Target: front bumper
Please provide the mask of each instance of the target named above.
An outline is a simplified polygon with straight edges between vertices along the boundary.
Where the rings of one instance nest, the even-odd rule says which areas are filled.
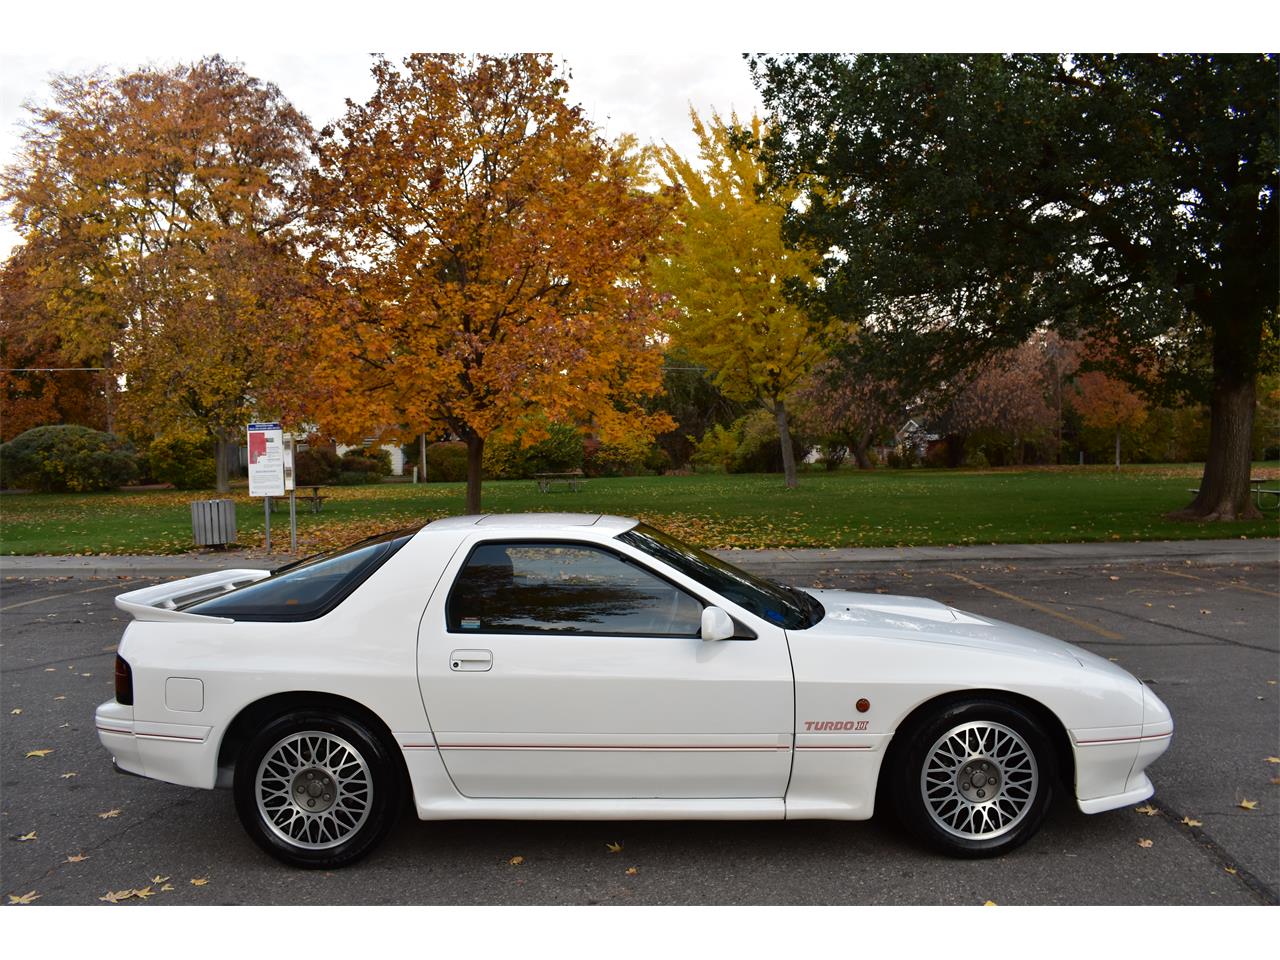
[[[1076,769],[1077,804],[1085,814],[1099,813],[1142,801],[1154,795],[1154,786],[1144,771],[1169,748],[1173,732],[1173,721],[1168,709],[1144,683],[1143,688],[1143,722],[1136,726],[1072,730]]]

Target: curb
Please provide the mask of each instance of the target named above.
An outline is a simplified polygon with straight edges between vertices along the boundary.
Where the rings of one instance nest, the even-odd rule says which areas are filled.
[[[934,547],[734,550],[713,550],[712,554],[748,569],[786,572],[788,568],[857,564],[944,566],[963,563],[1023,561],[1050,561],[1064,567],[1084,564],[1192,561],[1209,565],[1280,561],[1280,539],[1214,540],[1041,544],[1001,544]],[[182,577],[237,567],[264,568],[279,566],[296,558],[290,555],[239,552],[232,554],[157,556],[0,556],[0,576],[30,578],[63,577],[80,578],[147,577],[160,578]]]

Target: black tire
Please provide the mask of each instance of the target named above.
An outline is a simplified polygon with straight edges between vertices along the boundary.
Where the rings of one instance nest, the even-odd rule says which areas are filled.
[[[323,709],[298,709],[272,720],[243,747],[237,760],[233,789],[237,813],[248,834],[263,850],[289,865],[315,869],[332,869],[352,863],[367,854],[388,833],[400,805],[402,777],[383,740],[361,720]]]
[[[997,700],[975,699],[946,704],[899,734],[907,739],[890,773],[893,808],[905,828],[923,842],[949,855],[961,858],[991,857],[1006,853],[1028,840],[1036,832],[1048,810],[1057,776],[1055,752],[1041,724],[1027,710]],[[952,760],[959,753],[965,758]]]

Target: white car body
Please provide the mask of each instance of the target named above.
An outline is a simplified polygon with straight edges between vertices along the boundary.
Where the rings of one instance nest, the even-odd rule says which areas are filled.
[[[1173,723],[1167,710],[1139,680],[1103,658],[1032,631],[961,612],[926,599],[814,589],[826,615],[809,629],[784,630],[617,538],[637,521],[613,516],[538,514],[456,517],[429,523],[328,614],[301,622],[241,622],[173,609],[183,594],[258,580],[267,570],[227,571],[126,593],[116,603],[134,616],[118,648],[132,671],[133,705],[105,702],[95,714],[99,736],[121,770],[201,789],[229,785],[232,769],[225,739],[238,715],[267,698],[324,695],[327,702],[352,701],[376,716],[400,750],[419,818],[866,819],[872,815],[883,760],[897,730],[913,713],[946,695],[977,690],[1031,703],[1070,762],[1079,809],[1093,814],[1141,801],[1154,792],[1145,770],[1169,745]],[[602,546],[649,569],[754,631],[754,640],[447,632],[444,607],[455,576],[478,542],[528,539]]]

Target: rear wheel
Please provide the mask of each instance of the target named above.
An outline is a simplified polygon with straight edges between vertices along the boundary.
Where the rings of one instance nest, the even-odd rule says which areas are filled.
[[[1047,736],[1035,718],[1022,709],[996,701],[978,700],[950,704],[907,732],[911,742],[894,773],[894,805],[905,826],[927,843],[955,857],[979,857],[999,855],[1023,843],[1035,833],[1047,812],[1056,775],[1053,752]]]
[[[283,715],[264,727],[243,749],[236,766],[234,789],[237,812],[247,832],[266,852],[291,865],[312,868],[333,868],[351,863],[368,853],[387,832],[399,803],[400,785],[395,765],[379,737],[363,723],[351,717],[318,710],[300,710]]]

